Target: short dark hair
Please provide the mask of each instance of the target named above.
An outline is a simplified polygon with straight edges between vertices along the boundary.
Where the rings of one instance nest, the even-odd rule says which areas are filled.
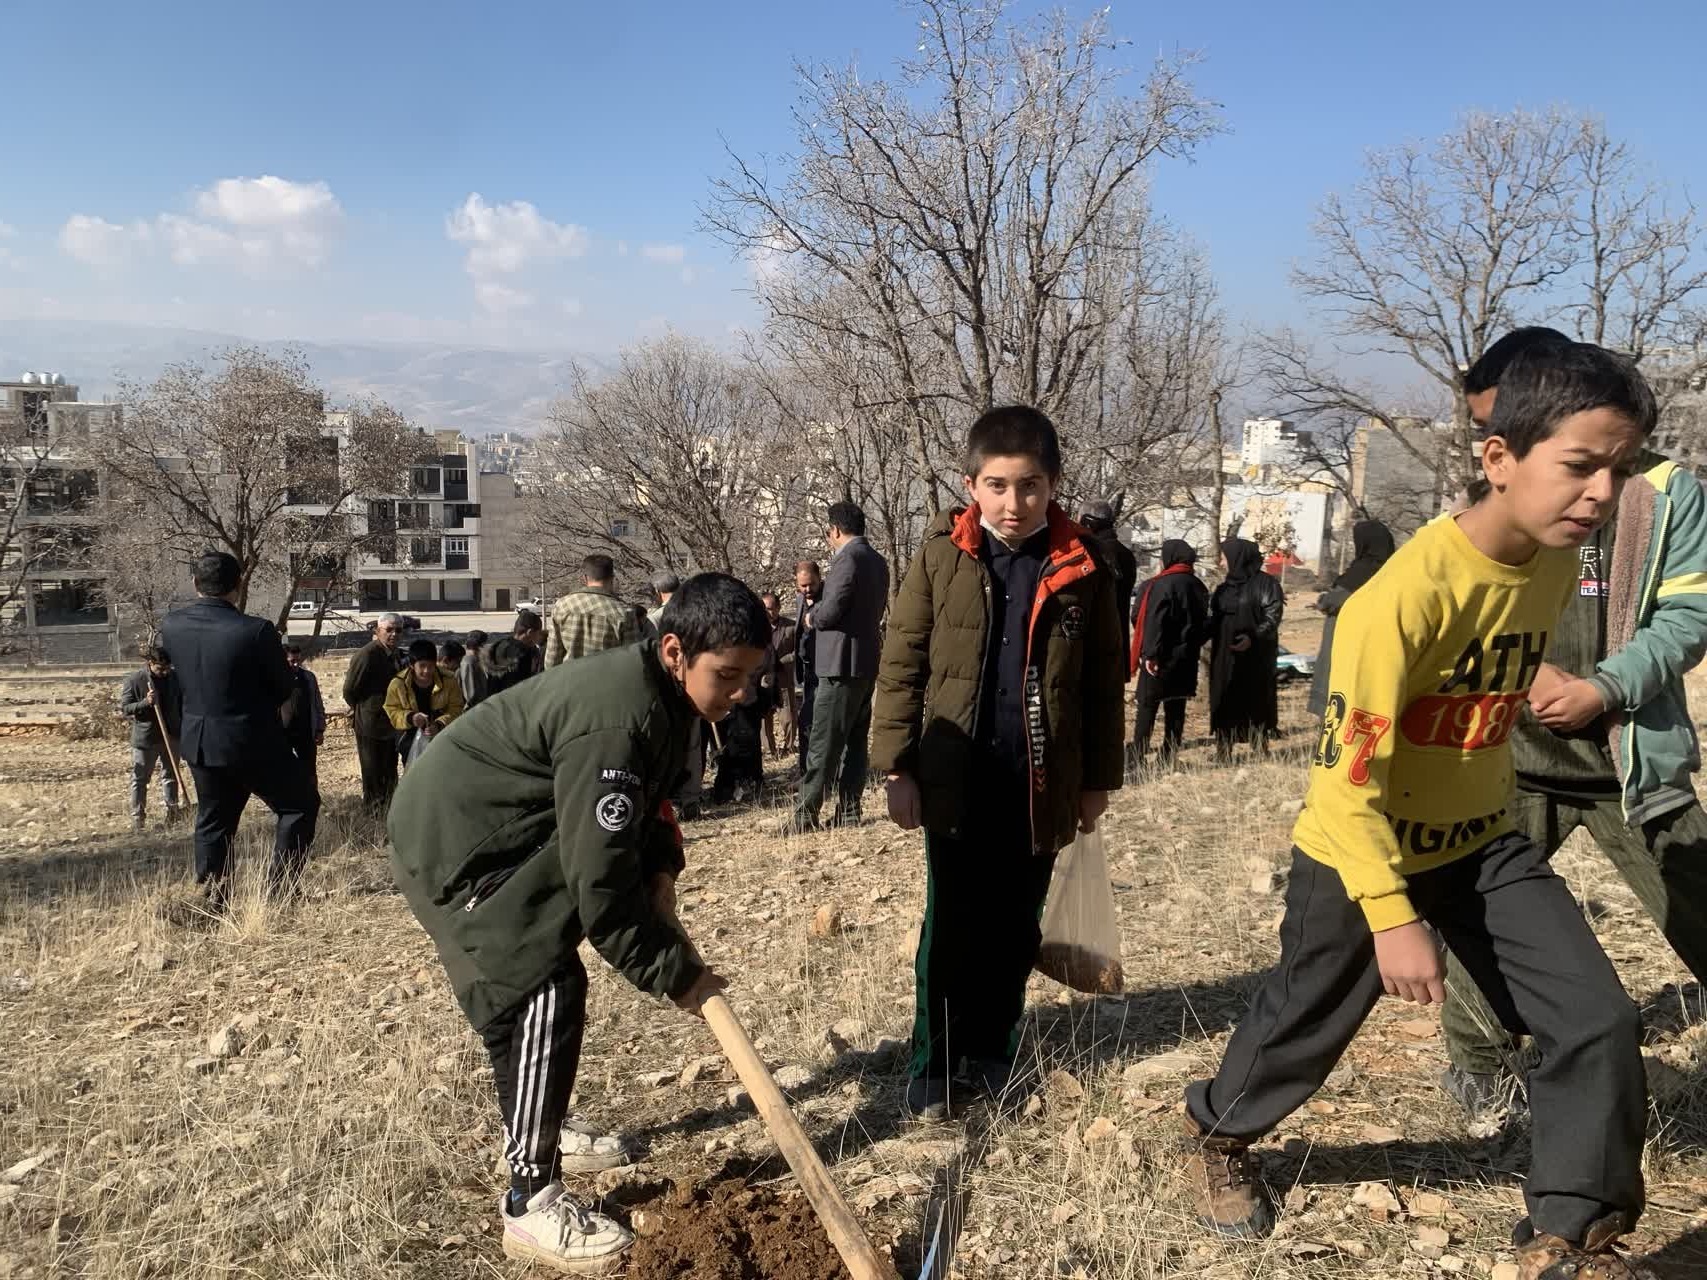
[[[465,638],[466,649],[477,651],[486,644],[488,637],[484,631],[476,629],[468,632]]]
[[[155,643],[150,643],[142,646],[140,651],[142,659],[146,662],[156,662],[167,665],[171,662],[168,652],[162,645]]]
[[[524,663],[532,664],[529,648],[513,637],[501,637],[484,650],[481,656],[481,664],[488,676],[496,680],[503,681],[515,676]]]
[[[975,479],[985,463],[993,457],[1025,456],[1035,458],[1052,481],[1059,479],[1062,469],[1061,451],[1057,430],[1047,415],[1032,406],[1016,404],[992,409],[980,416],[969,431],[964,464],[964,474]]]
[[[681,581],[679,575],[672,571],[666,569],[653,574],[650,584],[655,594],[661,598],[665,595],[671,595],[680,589]]]
[[[768,601],[774,601],[780,605],[780,597],[778,593],[774,591],[767,590],[758,594],[762,604]]]
[[[1464,374],[1465,393],[1474,395],[1498,387],[1508,367],[1517,356],[1539,346],[1573,346],[1572,339],[1558,330],[1543,326],[1523,326],[1510,331],[1490,345]]]
[[[512,635],[517,638],[531,631],[541,630],[543,625],[540,616],[531,610],[522,610],[517,613]]]
[[[615,562],[611,556],[599,552],[586,556],[582,563],[582,573],[585,580],[592,582],[605,583],[615,579]]]
[[[407,650],[409,662],[423,661],[438,662],[438,650],[432,641],[421,637],[411,642]]]
[[[765,648],[771,643],[771,623],[758,597],[740,580],[728,574],[709,572],[690,577],[665,607],[658,626],[659,635],[675,634],[680,640],[685,658],[690,662],[701,654],[733,647]]]
[[[821,576],[822,571],[819,565],[815,560],[804,559],[797,562],[795,567],[796,573],[805,570],[816,576]]]
[[[289,655],[301,656],[304,652],[303,647],[300,643],[294,642],[285,644],[284,649],[285,653]]]
[[[196,590],[203,597],[217,597],[227,595],[238,588],[242,579],[242,569],[238,560],[228,553],[208,549],[196,560],[193,573]]]
[[[864,537],[866,530],[866,518],[862,509],[852,501],[843,500],[830,505],[828,512],[828,524],[847,536]]]
[[[438,658],[441,663],[452,665],[460,663],[466,652],[464,645],[460,642],[453,639],[443,641],[439,648]]]
[[[1518,460],[1554,433],[1560,422],[1576,414],[1606,408],[1627,417],[1646,436],[1654,430],[1658,419],[1658,405],[1648,383],[1631,360],[1590,343],[1534,344],[1519,353],[1505,366],[1486,435],[1500,437]]]

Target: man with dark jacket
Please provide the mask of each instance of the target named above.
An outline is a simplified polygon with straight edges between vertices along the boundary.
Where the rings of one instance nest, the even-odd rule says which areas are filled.
[[[488,644],[482,654],[482,666],[486,679],[486,699],[490,699],[539,674],[542,668],[542,657],[539,645],[544,636],[543,624],[538,614],[528,610],[518,611],[511,636]]]
[[[834,552],[819,601],[804,618],[813,638],[815,668],[819,683],[798,807],[789,825],[794,831],[815,830],[826,791],[835,783],[839,795],[830,824],[858,824],[868,771],[871,704],[880,654],[881,626],[888,599],[889,571],[886,559],[865,541],[865,513],[853,502],[841,501],[830,506],[828,540]]]
[[[1113,576],[1117,603],[1120,613],[1123,646],[1130,643],[1132,603],[1137,584],[1138,570],[1136,557],[1120,538],[1115,526],[1117,517],[1113,505],[1103,500],[1087,505],[1079,523],[1090,532]]]
[[[152,644],[143,648],[144,667],[126,677],[120,692],[120,712],[131,721],[130,743],[132,752],[130,807],[133,829],[141,831],[145,826],[146,795],[149,781],[156,767],[160,770],[165,820],[168,826],[176,822],[182,809],[178,781],[172,762],[181,732],[182,688],[172,668],[168,651]]]
[[[818,686],[818,678],[815,662],[815,636],[807,620],[820,598],[823,590],[823,574],[816,560],[802,560],[796,564],[795,580],[797,593],[794,608],[794,680],[797,699],[794,730],[800,776],[804,776],[809,752],[811,727]]]
[[[399,761],[395,735],[385,710],[385,700],[391,681],[403,664],[398,645],[403,631],[402,617],[394,613],[384,613],[375,626],[374,639],[354,655],[344,677],[342,695],[352,712],[364,804],[377,813],[384,814],[397,784]]]
[[[1160,760],[1163,770],[1172,766],[1183,743],[1187,702],[1197,695],[1199,655],[1210,634],[1209,593],[1194,571],[1196,551],[1182,540],[1167,540],[1161,545],[1162,572],[1146,583],[1138,599],[1130,648],[1130,674],[1138,678],[1132,763],[1141,768],[1147,755],[1158,709],[1164,713],[1164,731]]]
[[[195,873],[212,904],[224,905],[229,847],[250,796],[258,796],[277,815],[274,854],[268,877],[271,888],[287,886],[300,872],[313,837],[319,805],[305,768],[289,749],[279,712],[295,688],[277,633],[270,622],[240,613],[236,606],[242,567],[230,554],[208,551],[197,561],[194,575],[199,600],[166,616],[161,625],[162,645],[171,656],[183,687],[182,757],[195,779],[198,801],[195,841]]]
[[[281,711],[287,741],[293,753],[306,767],[311,785],[318,797],[317,768],[317,755],[324,738],[326,719],[324,705],[317,678],[305,664],[305,654],[302,644],[290,643],[285,647],[286,659],[293,681],[292,695]]]
[[[618,1266],[633,1237],[613,1220],[578,1206],[564,1191],[561,1170],[591,1172],[629,1162],[623,1142],[568,1117],[584,1023],[588,976],[576,952],[583,939],[635,986],[692,1012],[725,984],[700,958],[675,915],[675,883],[684,866],[680,834],[669,800],[695,718],[722,719],[741,701],[766,652],[770,625],[753,593],[727,574],[703,574],[689,580],[671,603],[662,637],[560,665],[532,682],[527,696],[495,696],[479,713],[455,719],[404,777],[390,815],[393,869],[409,906],[435,943],[460,1005],[488,1050],[502,1114],[512,1186],[501,1207],[504,1253],[567,1271],[602,1274]]]

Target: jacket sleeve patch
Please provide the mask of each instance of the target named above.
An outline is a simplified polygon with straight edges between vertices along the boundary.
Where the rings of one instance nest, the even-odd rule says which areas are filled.
[[[629,770],[620,768],[605,768],[600,771],[599,779],[602,784],[612,784],[620,786],[639,788],[642,784],[641,778],[635,773]]]
[[[634,817],[635,807],[633,800],[626,794],[615,792],[600,797],[595,806],[595,816],[599,826],[605,830],[614,833],[627,829]]]

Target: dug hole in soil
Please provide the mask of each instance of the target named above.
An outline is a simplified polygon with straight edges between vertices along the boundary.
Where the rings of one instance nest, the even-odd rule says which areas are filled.
[[[625,1280],[849,1280],[849,1275],[804,1195],[748,1186],[736,1178],[700,1183],[679,1182],[665,1189],[646,1187],[639,1197],[628,1201],[635,1238]]]

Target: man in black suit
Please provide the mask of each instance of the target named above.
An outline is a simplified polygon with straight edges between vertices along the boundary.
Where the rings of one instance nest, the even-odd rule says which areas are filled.
[[[277,816],[274,856],[268,876],[273,889],[293,882],[302,869],[314,832],[319,803],[305,768],[289,748],[279,710],[295,689],[278,635],[270,622],[240,613],[235,604],[241,577],[239,561],[226,553],[208,551],[195,564],[198,601],[168,614],[161,624],[162,646],[170,653],[183,690],[181,753],[196,782],[198,807],[194,840],[196,878],[212,904],[223,906],[226,894],[229,848],[250,795],[259,796]]]
[[[822,597],[802,620],[813,638],[813,663],[819,682],[813,710],[807,759],[797,809],[790,825],[796,831],[814,830],[825,794],[834,782],[839,794],[831,825],[858,823],[868,768],[872,696],[880,657],[881,625],[888,601],[889,571],[886,559],[865,541],[865,513],[852,502],[842,501],[830,506],[828,538],[834,553],[823,582]]]
[[[351,710],[362,781],[363,803],[383,818],[397,785],[399,762],[396,733],[383,706],[390,684],[403,665],[398,643],[404,629],[402,617],[394,613],[385,613],[374,626],[374,639],[355,654],[346,671],[342,689],[343,698]]]

